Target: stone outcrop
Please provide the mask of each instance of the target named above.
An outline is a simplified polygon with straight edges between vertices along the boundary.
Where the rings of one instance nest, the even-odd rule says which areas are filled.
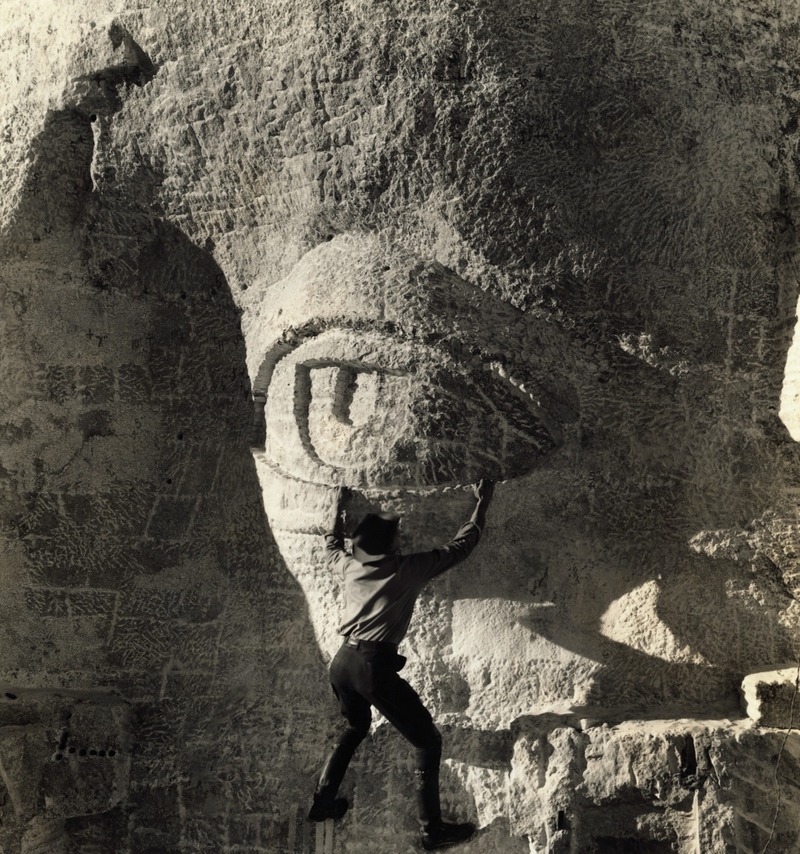
[[[303,819],[315,772],[338,723],[324,668],[335,647],[340,589],[325,568],[320,539],[336,484],[357,489],[351,517],[374,507],[401,512],[404,548],[428,548],[452,533],[472,507],[467,482],[486,475],[500,479],[485,536],[471,560],[425,590],[405,646],[409,675],[445,734],[444,806],[482,824],[471,851],[755,854],[796,850],[800,831],[797,734],[781,709],[795,702],[791,683],[776,692],[778,716],[747,718],[739,687],[798,660],[798,454],[794,333],[797,299],[798,10],[790,4],[693,1],[662,4],[520,2],[220,2],[31,4],[4,0],[0,81],[0,299],[3,327],[0,384],[0,849],[14,854],[407,851],[414,845],[410,764],[404,742],[378,719],[344,785],[354,807],[340,825],[311,826]]]
[[[795,729],[795,716],[800,710],[795,711],[796,700],[798,693],[798,666],[792,666],[763,673],[749,674],[743,681],[742,690],[748,716],[762,727],[776,727],[788,730]]]

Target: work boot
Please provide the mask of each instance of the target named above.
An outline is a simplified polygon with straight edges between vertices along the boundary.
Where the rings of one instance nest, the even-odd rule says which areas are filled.
[[[476,829],[475,825],[471,823],[452,824],[438,820],[437,822],[422,829],[421,834],[421,843],[424,850],[432,850],[466,841],[475,833]]]
[[[315,793],[314,796],[314,801],[308,815],[308,819],[315,822],[322,822],[328,819],[338,820],[342,818],[346,812],[349,806],[348,801],[344,798],[327,798]]]

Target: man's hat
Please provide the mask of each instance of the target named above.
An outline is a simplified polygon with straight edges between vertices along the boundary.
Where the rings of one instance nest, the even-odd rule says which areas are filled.
[[[389,513],[369,514],[365,516],[355,529],[352,539],[354,557],[360,562],[373,562],[386,556],[391,553],[398,527],[400,518],[399,514]]]

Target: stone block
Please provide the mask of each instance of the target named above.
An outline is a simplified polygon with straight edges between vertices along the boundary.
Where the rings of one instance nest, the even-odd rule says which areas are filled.
[[[96,507],[95,500],[92,495],[70,494],[63,495],[63,502],[66,516],[74,525],[79,526],[90,523],[96,519]]]
[[[39,704],[29,698],[19,696],[16,690],[7,686],[0,693],[0,729],[7,727],[16,727],[38,725],[42,723],[42,710]]]
[[[20,532],[24,534],[30,534],[45,536],[53,534],[61,523],[58,501],[58,495],[54,493],[35,493],[28,496],[26,512],[20,523]]]
[[[115,432],[113,425],[113,420],[111,414],[108,410],[94,409],[86,412],[80,415],[77,420],[77,426],[83,435],[83,439],[87,440],[99,437],[113,436]]]
[[[105,366],[86,366],[79,369],[78,379],[79,383],[79,392],[85,405],[107,404],[114,396],[114,375],[112,370]]]
[[[73,397],[76,389],[77,381],[77,372],[75,368],[70,366],[49,366],[46,371],[46,380],[47,396],[49,399],[61,404],[65,403]]]
[[[143,366],[136,364],[124,364],[118,369],[117,376],[119,398],[121,402],[135,404],[142,404],[149,400],[152,395],[152,382],[148,370]]]
[[[132,586],[135,577],[134,568],[131,563],[131,556],[123,550],[106,551],[103,549],[99,549],[93,553],[87,556],[87,564],[86,585],[90,587],[109,589],[122,589]]]
[[[126,844],[128,833],[128,812],[122,807],[115,807],[114,809],[95,815],[82,816],[65,819],[64,824],[65,835],[70,839],[70,851],[83,851],[95,854],[119,854]]]
[[[107,509],[109,527],[119,536],[132,535],[140,535],[144,533],[154,500],[151,488],[139,488],[131,486],[119,490],[117,493],[101,496],[101,500]]]
[[[185,716],[178,704],[168,700],[160,703],[144,702],[136,705],[133,710],[132,729],[136,734],[135,752],[138,758],[133,770],[133,780],[139,788],[147,790],[153,786],[153,762],[157,765],[166,757],[172,759],[179,748],[176,740],[183,729]]]
[[[205,596],[195,591],[190,590],[183,594],[180,613],[183,619],[193,622],[207,622],[215,619],[220,616],[225,605],[225,599],[219,595]]]
[[[214,696],[216,688],[212,673],[192,673],[186,674],[182,673],[177,669],[168,675],[162,687],[163,695],[166,700],[180,700],[190,696],[196,703],[205,698]],[[196,667],[196,662],[187,661],[187,667]]]
[[[181,647],[177,657],[183,667],[189,670],[209,670],[213,669],[217,652],[219,633],[219,626],[212,622],[196,625],[189,625],[184,627],[181,632]]]
[[[37,616],[42,617],[66,617],[68,613],[66,592],[61,590],[51,590],[35,588],[30,588],[25,591],[25,603],[29,610]]]
[[[130,550],[127,556],[129,566],[135,571],[150,575],[160,572],[179,563],[181,555],[178,544],[155,541],[147,541]]]
[[[112,661],[126,669],[145,669],[149,667],[160,667],[169,660],[179,641],[180,627],[145,618],[125,618],[117,621],[108,654]]]
[[[154,398],[174,398],[180,383],[180,350],[151,350],[148,355],[148,375],[152,386]]]
[[[158,501],[148,527],[148,535],[156,541],[167,539],[179,539],[185,535],[196,503],[195,499],[174,499],[162,496]]]
[[[0,726],[0,765],[16,819],[61,819],[106,813],[124,800],[127,792],[127,763],[124,757],[128,749],[128,707],[122,699],[107,692],[95,691],[69,691],[61,689],[31,689],[1,686],[4,696],[17,698],[9,702],[26,711],[19,723]]]
[[[178,485],[180,492],[185,495],[194,495],[207,492],[211,489],[217,472],[219,457],[219,452],[212,446],[195,449],[185,466]]]
[[[218,820],[186,818],[184,828],[185,840],[191,846],[190,850],[199,850],[204,851],[206,848],[217,851],[223,850],[227,842],[227,829],[224,823]]]
[[[798,683],[800,679],[800,668],[795,663],[774,670],[750,674],[742,681],[742,688],[747,714],[754,722],[761,726],[787,729],[796,727],[800,719],[800,697],[798,697]]]
[[[134,617],[143,617],[163,620],[176,618],[182,614],[181,595],[180,591],[171,591],[132,590],[123,592],[120,596],[118,614],[119,618]]]
[[[31,580],[34,584],[52,588],[83,586],[86,579],[85,558],[63,541],[48,538],[26,543],[25,550],[31,573]]]
[[[109,591],[91,590],[71,591],[68,600],[72,617],[87,616],[110,616],[115,609],[117,594]]]
[[[260,816],[232,816],[230,821],[228,834],[229,844],[237,846],[237,850],[252,851],[257,849],[260,838]]]
[[[135,827],[130,839],[130,854],[168,854],[176,850],[177,842],[179,835],[178,827],[171,833],[147,827]]]
[[[178,791],[175,786],[163,785],[154,785],[151,787],[139,789],[132,799],[136,816],[136,822],[140,827],[155,828],[162,831],[168,827],[170,818],[176,815],[178,811]]]

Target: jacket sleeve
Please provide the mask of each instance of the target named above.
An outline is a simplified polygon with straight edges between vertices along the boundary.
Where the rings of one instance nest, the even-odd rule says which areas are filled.
[[[428,580],[441,574],[466,559],[478,543],[481,535],[481,529],[475,522],[471,521],[462,526],[451,541],[428,552],[409,555],[407,559],[412,567],[415,574],[419,573],[421,580]]]
[[[328,565],[340,578],[344,578],[344,570],[347,557],[347,553],[344,549],[344,542],[336,536],[336,532],[332,532],[325,534],[325,551],[328,557]]]
[[[346,559],[348,556],[344,548],[344,537],[343,524],[340,516],[338,516],[333,530],[325,534],[325,547],[328,564],[332,570],[336,571],[340,578],[344,578]]]

